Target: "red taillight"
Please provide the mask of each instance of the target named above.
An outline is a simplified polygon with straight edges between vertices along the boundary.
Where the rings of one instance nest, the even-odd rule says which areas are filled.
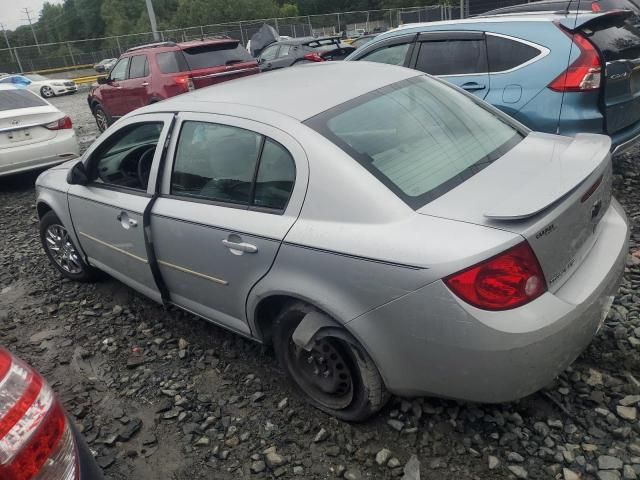
[[[312,52],[304,55],[304,59],[314,62],[323,62],[326,60],[325,59],[321,57],[321,55],[316,52]]]
[[[562,73],[550,83],[548,87],[552,90],[559,92],[583,92],[596,90],[600,88],[601,82],[602,66],[598,52],[588,39],[579,33],[572,34],[561,28],[564,33],[573,38],[573,42],[578,48],[580,52],[579,57]]]
[[[0,426],[0,479],[23,480],[42,479],[75,480],[78,474],[75,444],[63,411],[50,388],[44,381],[41,376],[27,365],[0,348]]]
[[[185,75],[186,76],[179,76],[173,77],[175,84],[181,86],[185,91],[193,91],[195,88],[194,84],[191,78],[190,77]]]
[[[458,296],[466,302],[476,307],[487,310],[506,310],[521,306],[533,300],[543,294],[546,290],[546,284],[543,272],[535,255],[527,242],[522,242],[514,247],[492,258],[445,278],[446,285]]]
[[[73,128],[72,121],[68,115],[56,121],[44,125],[46,129],[52,130],[56,130],[69,129]]]

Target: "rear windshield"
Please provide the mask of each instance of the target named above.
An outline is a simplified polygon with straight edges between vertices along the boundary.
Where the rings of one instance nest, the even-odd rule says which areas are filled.
[[[188,48],[183,50],[184,56],[190,69],[193,70],[234,64],[253,60],[249,53],[238,43],[231,43],[211,44]]]
[[[44,106],[48,104],[39,97],[26,90],[18,89],[12,90],[0,90],[0,111],[4,111],[16,109]]]
[[[307,124],[325,136],[358,161],[412,208],[419,208],[463,182],[501,156],[523,138],[520,132],[474,100],[437,80],[421,76],[394,84],[364,95],[307,120]]]
[[[595,45],[601,52],[607,62],[619,60],[632,59],[640,58],[640,13],[635,7],[630,15],[609,15],[600,19],[596,23],[592,22],[586,27],[581,30]],[[633,4],[628,6],[630,10]]]

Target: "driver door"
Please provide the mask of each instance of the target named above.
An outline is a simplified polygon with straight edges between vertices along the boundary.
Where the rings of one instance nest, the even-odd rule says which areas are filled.
[[[103,106],[109,115],[116,118],[124,115],[130,111],[127,108],[125,97],[123,94],[123,87],[128,77],[129,64],[130,58],[126,57],[119,60],[111,71],[108,76],[108,82],[99,86],[102,97]]]
[[[154,192],[158,165],[171,123],[173,114],[150,114],[135,116],[119,124],[117,130],[111,131],[88,151],[83,160],[90,179],[89,185],[71,185],[68,194],[70,211],[73,225],[82,249],[88,258],[89,263],[108,273],[124,283],[157,301],[162,301],[148,262],[144,235],[143,214]]]

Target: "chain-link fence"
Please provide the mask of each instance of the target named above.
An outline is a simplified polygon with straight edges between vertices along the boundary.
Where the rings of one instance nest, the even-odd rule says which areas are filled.
[[[442,5],[423,7],[335,13],[331,14],[254,20],[158,31],[161,40],[184,41],[223,35],[236,39],[245,45],[254,33],[265,23],[272,25],[282,36],[298,37],[311,36],[356,36],[361,34],[382,32],[402,24],[453,19],[462,17],[460,6]],[[144,33],[66,42],[24,46],[0,49],[0,73],[28,72],[90,66],[106,58],[116,58],[129,48],[154,41],[153,33]]]

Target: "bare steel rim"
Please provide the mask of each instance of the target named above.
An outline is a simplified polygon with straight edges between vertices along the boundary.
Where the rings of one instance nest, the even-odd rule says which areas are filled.
[[[52,88],[48,86],[43,86],[41,90],[42,96],[46,98],[50,98],[54,96],[54,92]]]
[[[108,127],[108,121],[106,115],[106,114],[101,108],[97,108],[95,112],[95,116],[96,122],[98,127],[101,132],[105,131]]]
[[[45,240],[46,246],[56,264],[66,272],[77,275],[83,272],[83,267],[78,253],[69,238],[67,230],[60,225],[54,224],[47,227],[45,234]]]
[[[291,374],[304,392],[325,407],[336,410],[345,409],[353,402],[354,393],[353,362],[346,351],[346,347],[336,338],[326,337],[316,341],[311,351],[307,351],[301,348],[290,339],[287,353],[291,367]]]

